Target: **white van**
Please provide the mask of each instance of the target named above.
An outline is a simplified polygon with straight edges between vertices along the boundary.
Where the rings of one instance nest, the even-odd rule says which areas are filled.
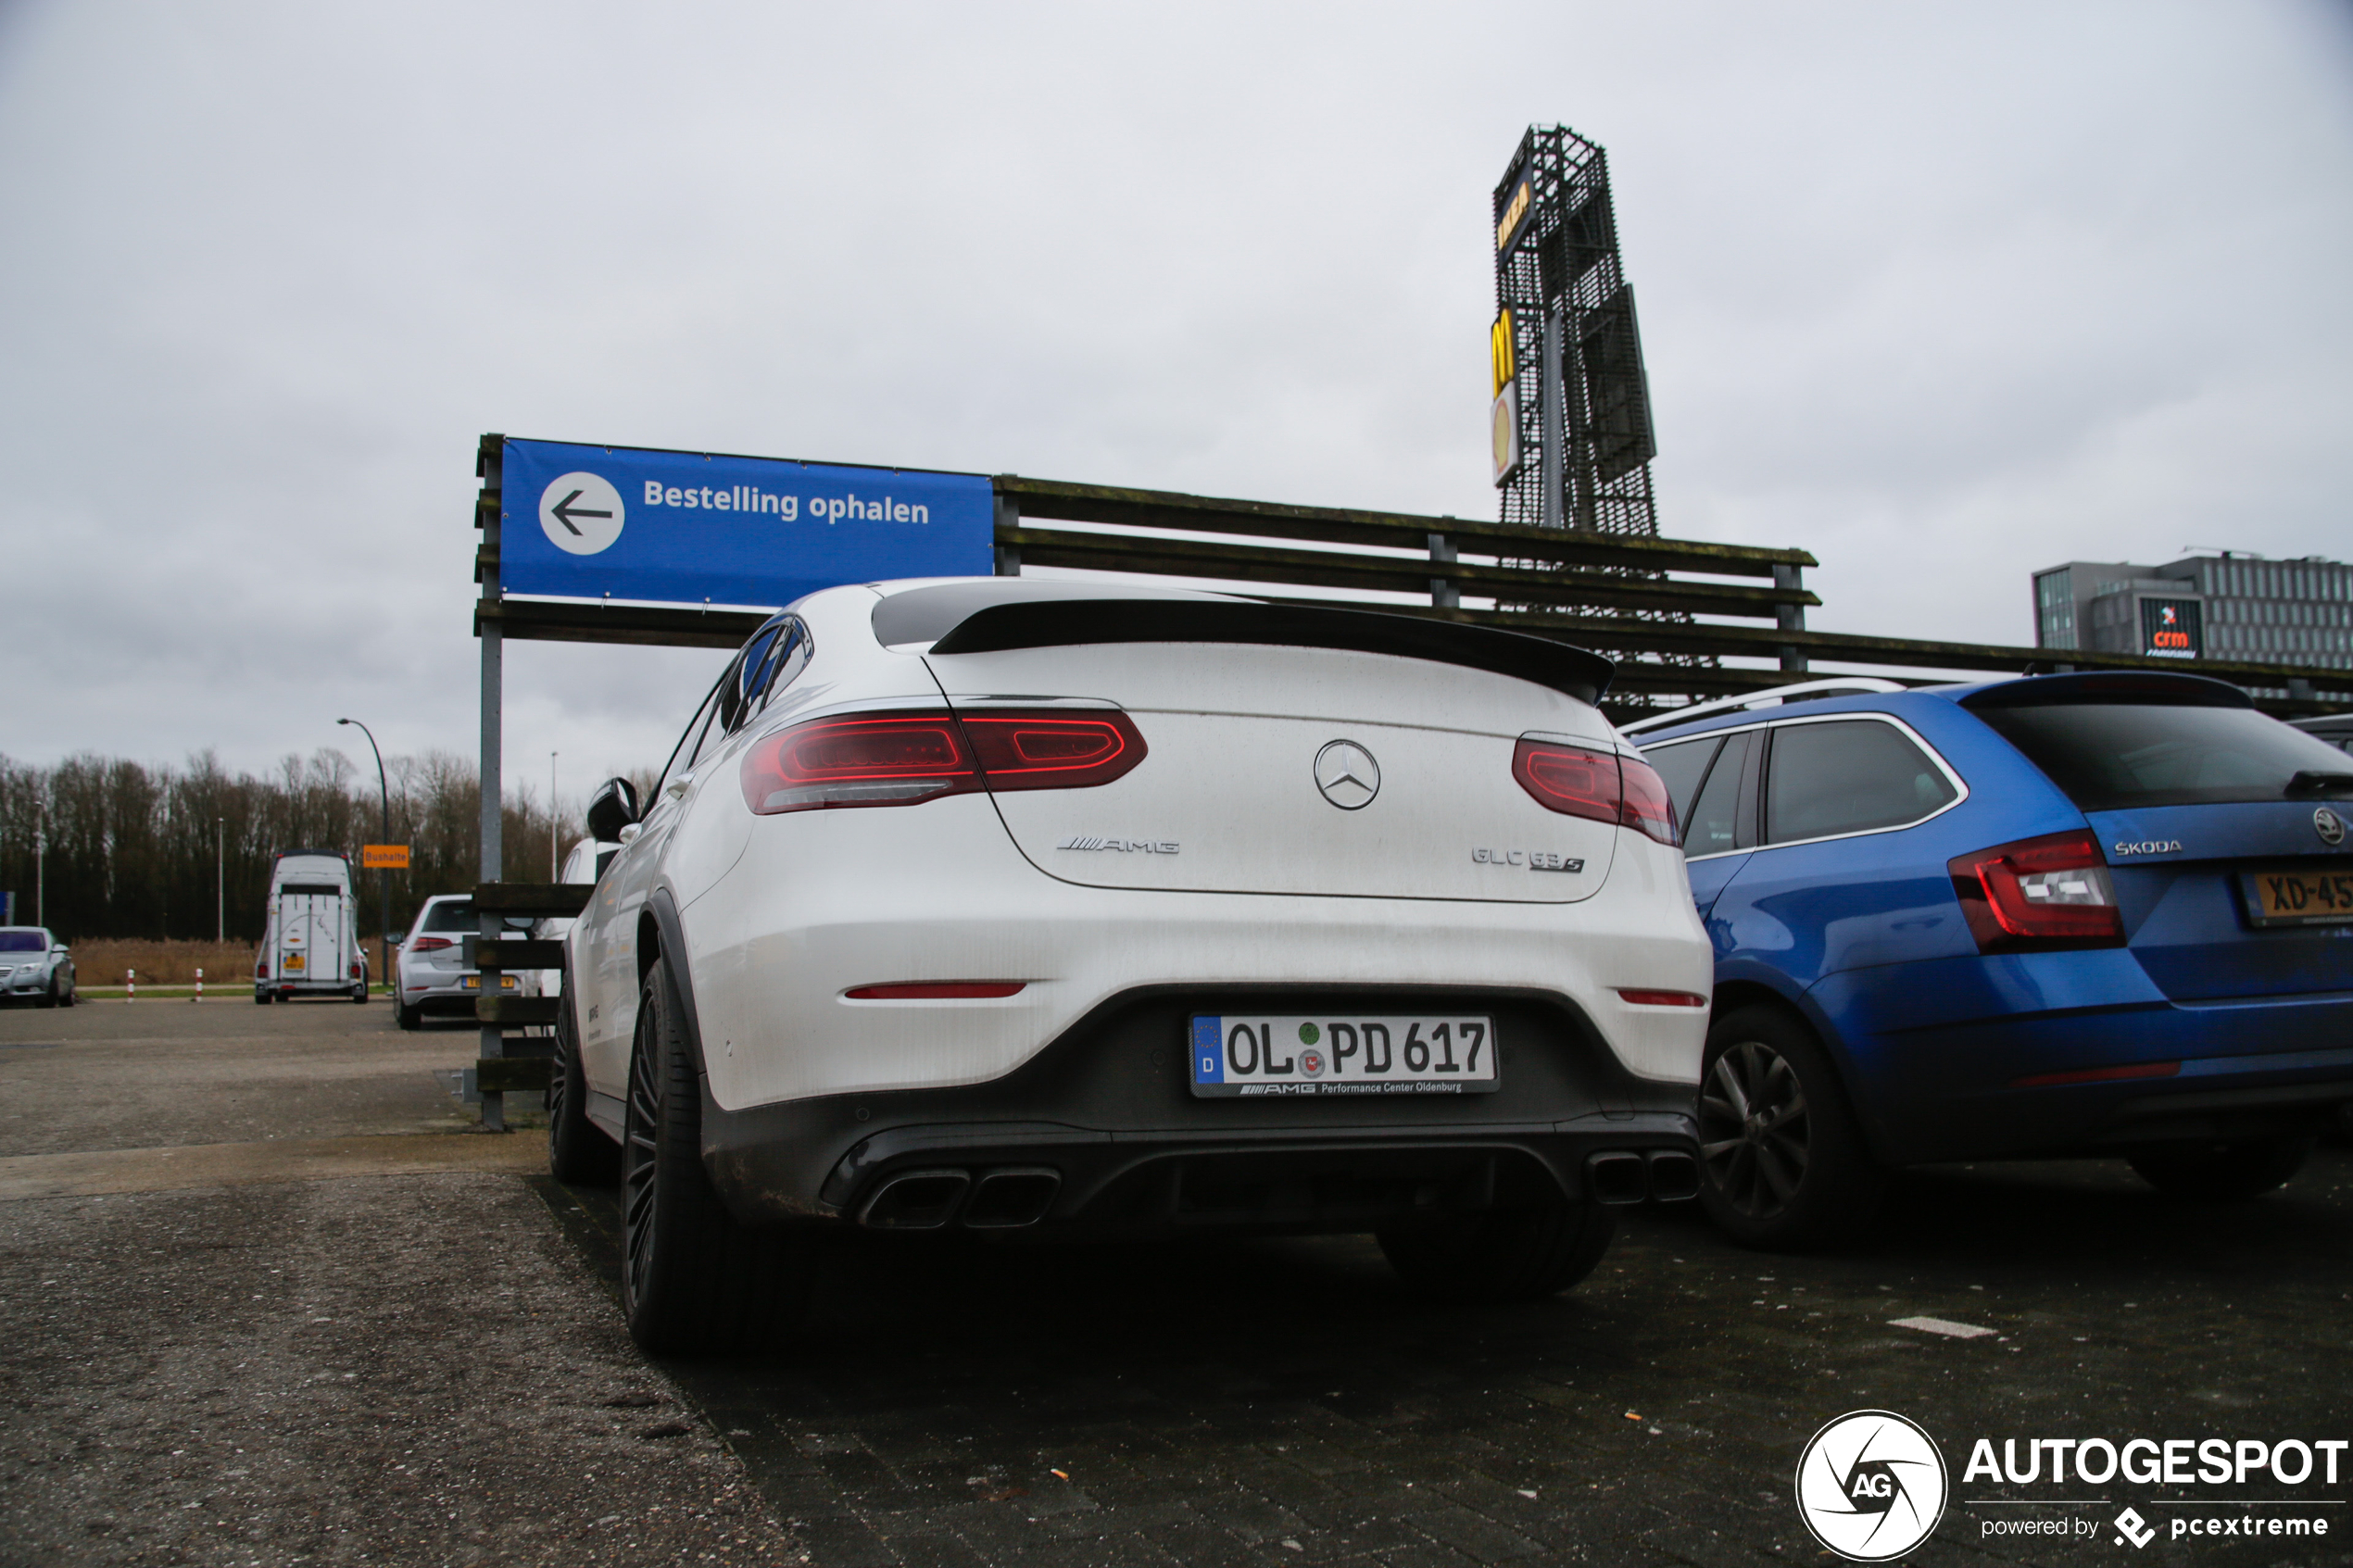
[[[258,1004],[302,996],[343,996],[359,1004],[368,1001],[366,958],[358,930],[349,864],[344,856],[330,851],[295,850],[279,854],[271,871],[265,933],[255,968],[255,1000]]]

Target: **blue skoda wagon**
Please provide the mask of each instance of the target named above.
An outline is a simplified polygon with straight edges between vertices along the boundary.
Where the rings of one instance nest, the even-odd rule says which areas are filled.
[[[1835,695],[1639,725],[1634,739],[1667,784],[1683,833],[1693,895],[1717,954],[1716,988],[1699,1103],[1705,1205],[1732,1238],[1758,1248],[1802,1247],[1852,1236],[1874,1212],[1887,1168],[1931,1160],[2120,1154],[2158,1189],[2183,1198],[2241,1198],[2272,1189],[2295,1174],[2319,1131],[2353,1096],[2353,757],[2258,710],[2238,688],[2196,676],[2123,672],[2065,674],[1974,684]]]

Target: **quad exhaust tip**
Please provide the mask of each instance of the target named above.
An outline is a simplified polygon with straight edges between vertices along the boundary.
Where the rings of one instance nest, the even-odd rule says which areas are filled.
[[[1652,1198],[1660,1201],[1687,1201],[1697,1198],[1700,1188],[1699,1163],[1688,1153],[1678,1150],[1653,1150],[1647,1157],[1649,1184]]]
[[[1699,1172],[1696,1160],[1686,1151],[1656,1148],[1649,1151],[1606,1150],[1591,1156],[1586,1164],[1587,1188],[1593,1200],[1604,1204],[1630,1205],[1652,1199],[1664,1202],[1690,1200],[1699,1192]]]
[[[1594,1154],[1587,1161],[1586,1172],[1589,1193],[1595,1201],[1609,1205],[1641,1204],[1648,1195],[1648,1183],[1643,1156],[1634,1151],[1606,1151]]]
[[[888,1230],[928,1230],[945,1227],[955,1213],[972,1179],[962,1169],[907,1172],[890,1178],[879,1185],[859,1215],[860,1223],[868,1228]]]
[[[985,1173],[979,1179],[963,1214],[963,1224],[971,1229],[1013,1229],[1035,1224],[1046,1214],[1059,1190],[1061,1176],[1054,1168],[1004,1168]]]
[[[902,1231],[937,1230],[955,1223],[974,1230],[1004,1230],[1026,1227],[1041,1221],[1058,1194],[1062,1177],[1056,1169],[1042,1167],[1011,1167],[982,1172],[977,1178],[965,1170],[923,1170],[899,1173],[880,1183],[858,1214],[858,1223],[869,1229]]]

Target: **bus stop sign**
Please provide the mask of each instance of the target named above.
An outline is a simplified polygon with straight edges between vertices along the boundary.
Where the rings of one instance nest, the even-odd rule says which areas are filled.
[[[994,509],[991,482],[984,476],[508,438],[504,445],[498,587],[509,595],[775,608],[822,587],[897,578],[992,573]]]

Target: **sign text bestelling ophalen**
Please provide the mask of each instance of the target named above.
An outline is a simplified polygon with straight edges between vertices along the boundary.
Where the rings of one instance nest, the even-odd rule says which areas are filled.
[[[766,513],[788,521],[799,518],[802,498],[795,495],[766,492],[746,483],[725,487],[666,485],[653,479],[643,483],[642,506],[723,511]],[[878,500],[851,495],[837,497],[809,496],[808,510],[811,521],[837,522],[846,519],[928,525],[930,519],[927,504],[899,501],[887,494]]]

